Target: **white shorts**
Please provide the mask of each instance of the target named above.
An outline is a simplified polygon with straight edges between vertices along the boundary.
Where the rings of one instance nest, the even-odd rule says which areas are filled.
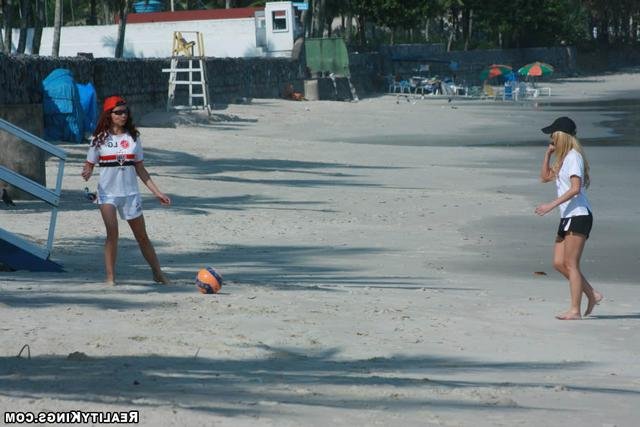
[[[99,205],[106,204],[114,205],[118,211],[121,219],[126,220],[132,220],[142,215],[142,206],[140,194],[136,194],[134,195],[117,197],[113,196],[104,196],[98,193],[97,202]]]

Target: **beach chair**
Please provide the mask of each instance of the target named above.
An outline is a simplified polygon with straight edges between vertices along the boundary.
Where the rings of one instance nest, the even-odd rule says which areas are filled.
[[[511,82],[507,81],[509,82],[505,82],[504,88],[502,94],[502,100],[505,101],[516,101],[518,96],[517,86],[514,83],[516,82]]]
[[[493,87],[490,85],[486,83],[483,86],[482,90],[485,97],[495,99],[497,98],[497,95]]]
[[[467,88],[466,93],[467,96],[477,98],[481,98],[485,96],[483,92],[483,88],[479,86],[471,86]]]
[[[441,84],[442,94],[445,95],[449,96],[453,96],[457,94],[455,88],[452,83],[444,82],[444,80]]]
[[[543,95],[546,91],[546,95],[549,96],[551,95],[551,88],[549,87],[539,87],[541,88],[536,88],[537,92],[538,90],[539,95]]]

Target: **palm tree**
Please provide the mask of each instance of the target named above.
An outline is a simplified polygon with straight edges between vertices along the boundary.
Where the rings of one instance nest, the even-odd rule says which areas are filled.
[[[37,55],[39,54],[42,34],[42,29],[45,19],[44,0],[35,0],[35,19],[34,32],[32,46],[32,54]]]
[[[52,56],[57,57],[59,56],[60,40],[62,21],[62,0],[55,0],[54,19],[54,31],[53,35]]]
[[[130,6],[131,0],[118,0],[118,14],[119,18],[118,33],[118,37],[116,45],[115,54],[115,58],[122,58],[124,49],[125,33],[127,16]]]
[[[97,25],[96,4],[96,0],[90,0],[90,14],[88,19],[87,22],[88,25]]]
[[[13,15],[13,0],[4,0],[3,5],[4,27],[4,34],[3,51],[8,54],[11,54],[12,39]]]
[[[30,18],[31,6],[29,0],[19,0],[20,20],[20,28],[18,44],[16,51],[18,53],[24,53],[26,46],[28,25],[29,25],[31,19]]]

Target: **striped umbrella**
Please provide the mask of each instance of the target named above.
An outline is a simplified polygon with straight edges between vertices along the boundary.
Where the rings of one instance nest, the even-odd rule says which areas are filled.
[[[507,65],[497,64],[493,64],[483,69],[480,75],[481,80],[486,80],[490,78],[496,77],[508,74],[512,72],[512,67]]]
[[[554,72],[554,67],[549,64],[537,61],[526,65],[522,67],[518,70],[518,74],[525,76],[539,77],[551,74]]]

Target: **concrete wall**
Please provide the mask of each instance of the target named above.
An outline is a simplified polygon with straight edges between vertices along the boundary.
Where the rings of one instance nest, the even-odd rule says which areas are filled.
[[[45,172],[45,163],[46,153],[38,148],[0,129],[0,164],[43,185],[46,183]],[[41,104],[30,104],[28,105],[16,105],[6,106],[0,105],[0,117],[38,136],[43,136],[43,116]],[[29,194],[21,191],[0,180],[0,189],[6,188],[11,198],[16,199],[35,199]]]
[[[125,34],[124,57],[151,58],[172,56],[173,31],[199,31],[203,33],[205,55],[215,57],[250,57],[261,56],[264,52],[256,47],[255,22],[253,18],[238,19],[144,23],[127,23]],[[91,52],[96,58],[103,57],[113,58],[117,39],[117,25],[103,25],[99,26],[66,26],[61,29],[59,57],[76,56],[78,52]],[[51,55],[53,42],[53,27],[43,28],[40,52],[46,55]],[[19,30],[13,29],[12,47],[14,52],[19,36]],[[33,31],[29,30],[26,53],[31,53]],[[189,42],[193,39],[192,34],[183,34]]]

